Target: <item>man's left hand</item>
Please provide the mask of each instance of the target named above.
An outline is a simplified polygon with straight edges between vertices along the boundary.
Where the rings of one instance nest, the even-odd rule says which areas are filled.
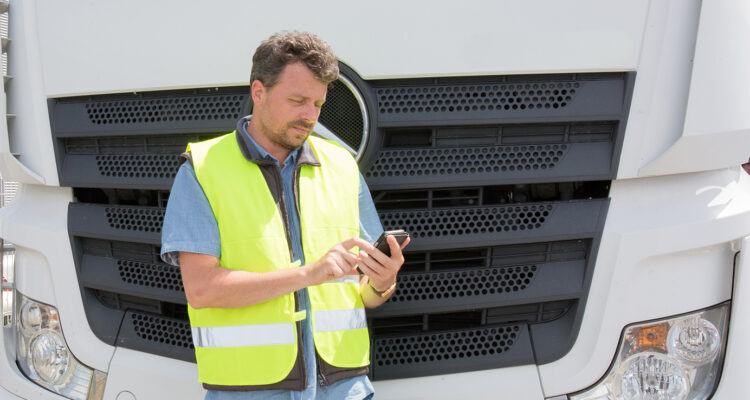
[[[371,286],[379,292],[384,292],[396,282],[396,278],[399,271],[404,262],[404,258],[402,249],[410,243],[410,238],[406,239],[400,247],[396,239],[393,235],[386,238],[390,248],[391,256],[389,257],[375,247],[371,246],[364,250],[360,250],[359,255],[358,264],[363,273],[368,276]]]

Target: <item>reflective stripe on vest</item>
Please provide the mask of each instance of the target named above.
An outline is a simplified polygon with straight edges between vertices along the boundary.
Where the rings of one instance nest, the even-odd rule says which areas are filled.
[[[333,280],[328,281],[325,283],[354,283],[359,284],[360,276],[358,275],[345,275],[341,277]]]
[[[195,347],[214,348],[279,345],[295,344],[294,329],[293,323],[277,323],[275,324],[263,324],[236,326],[208,327],[195,327],[191,328]]]
[[[292,264],[284,222],[258,165],[245,159],[238,146],[234,133],[214,139],[189,145],[196,174],[216,218],[221,240],[220,267],[263,273],[297,266]],[[289,374],[297,358],[299,333],[295,322],[301,318],[295,307],[294,293],[290,293],[252,306],[228,309],[214,308],[195,309],[187,304],[195,341],[199,380],[206,384],[233,386],[268,385],[283,381]],[[309,262],[319,259],[334,245],[353,236],[359,236],[359,213],[358,206],[359,174],[356,163],[348,152],[323,140],[310,137],[309,142],[321,166],[302,165],[298,175],[301,234],[304,257]],[[318,356],[329,365],[345,368],[359,368],[369,364],[369,339],[357,275],[349,275],[337,280],[308,288],[313,326],[323,330],[312,332]]]
[[[366,328],[367,326],[365,311],[362,307],[355,309],[330,310],[320,311],[314,311],[315,332],[324,332],[341,331]]]

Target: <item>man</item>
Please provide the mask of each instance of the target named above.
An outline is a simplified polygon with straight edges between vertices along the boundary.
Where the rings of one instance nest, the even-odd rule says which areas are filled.
[[[383,231],[368,190],[352,156],[339,146],[310,135],[324,103],[328,85],[338,77],[338,63],[329,46],[313,34],[286,31],[269,37],[254,53],[251,75],[251,97],[254,103],[253,115],[239,120],[236,132],[203,142],[190,144],[183,164],[176,177],[167,208],[162,237],[162,258],[181,267],[197,358],[200,381],[208,391],[206,399],[366,399],[372,397],[373,389],[366,375],[369,363],[369,340],[363,307],[376,307],[386,301],[395,288],[397,274],[404,260],[401,249],[393,237],[389,238],[390,258],[369,244]],[[356,268],[363,270],[361,279]]]

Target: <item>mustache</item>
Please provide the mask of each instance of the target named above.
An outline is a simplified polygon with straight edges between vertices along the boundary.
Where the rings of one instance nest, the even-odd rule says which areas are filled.
[[[299,120],[292,121],[289,125],[291,127],[298,127],[310,131],[312,130],[315,124],[316,123],[311,123],[304,120],[299,119]]]

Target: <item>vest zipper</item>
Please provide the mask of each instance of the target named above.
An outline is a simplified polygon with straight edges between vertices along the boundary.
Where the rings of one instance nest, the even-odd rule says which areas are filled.
[[[316,356],[316,364],[317,364],[319,385],[322,387],[326,387],[328,385],[328,381],[324,375],[323,375],[319,358],[318,357],[320,356]]]
[[[278,166],[273,165],[273,174],[274,180],[280,195],[280,200],[279,211],[282,215],[289,252],[290,257],[290,261],[294,261],[294,256],[292,248],[291,237],[288,214],[286,210],[285,196],[284,194],[283,185],[281,181],[280,171]]]
[[[302,333],[302,326],[301,328],[302,321],[296,321],[297,332],[298,352],[300,352],[302,365],[301,364],[302,369],[303,381],[303,387],[306,388],[307,386],[307,381],[306,364],[304,348]],[[295,307],[295,311],[299,311],[300,306],[299,295],[298,291],[295,291],[294,294]]]

